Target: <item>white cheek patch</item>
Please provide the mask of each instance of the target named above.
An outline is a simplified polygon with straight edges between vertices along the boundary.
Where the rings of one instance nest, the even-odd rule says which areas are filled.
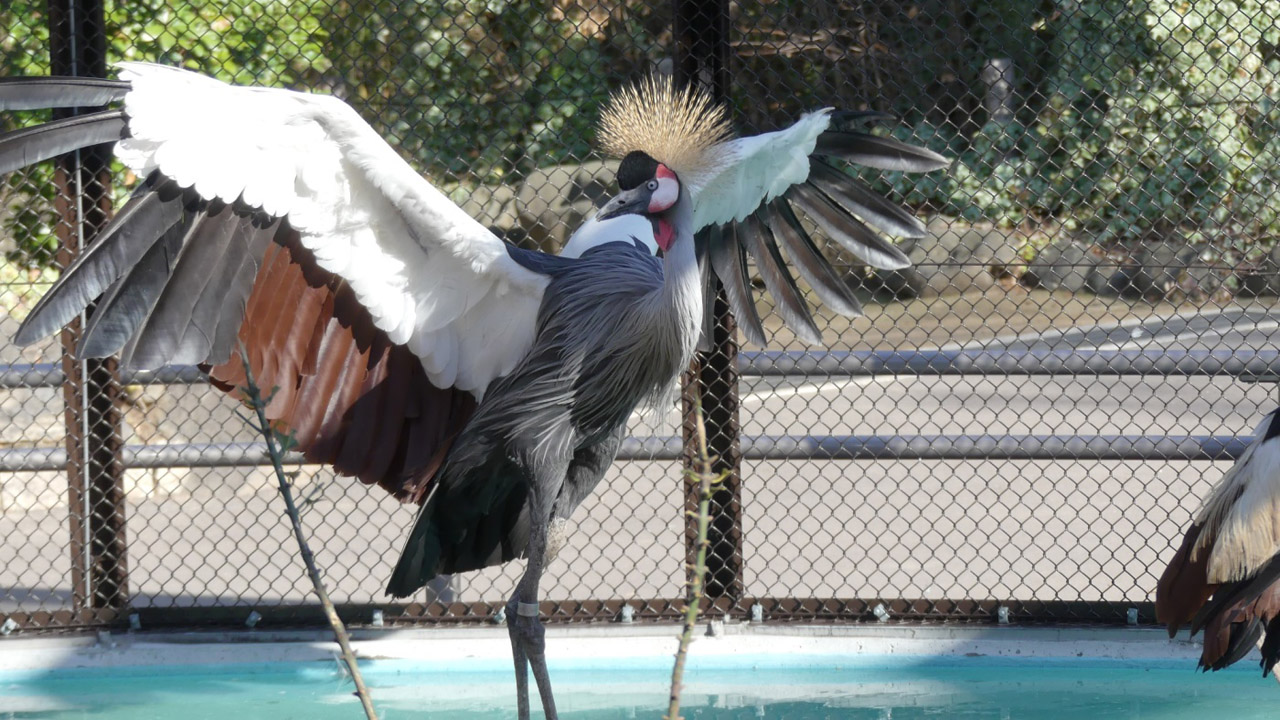
[[[667,177],[662,177],[657,180],[658,188],[652,193],[647,212],[654,213],[665,211],[675,204],[679,196],[679,187],[678,182],[675,178]]]

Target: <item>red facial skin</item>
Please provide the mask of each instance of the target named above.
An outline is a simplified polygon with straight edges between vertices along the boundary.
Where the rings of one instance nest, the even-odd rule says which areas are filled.
[[[679,198],[679,182],[675,174],[665,165],[659,164],[654,177],[658,184],[657,188],[652,193],[648,210],[651,215],[661,213],[670,208]],[[659,217],[656,222],[655,231],[655,241],[664,252],[668,251],[674,240],[674,233],[673,229],[666,219]]]

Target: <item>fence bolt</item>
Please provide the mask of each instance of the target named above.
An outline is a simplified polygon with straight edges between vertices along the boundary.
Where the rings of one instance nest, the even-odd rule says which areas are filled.
[[[256,611],[251,611],[244,623],[248,628],[254,628],[263,617]]]
[[[6,636],[19,628],[18,623],[11,617],[6,619],[4,623],[0,625],[0,635]]]
[[[709,620],[706,635],[710,637],[724,637],[724,620]]]
[[[878,603],[873,609],[873,613],[879,622],[887,622],[890,618],[890,614],[883,603]]]
[[[761,603],[756,603],[751,606],[750,615],[751,622],[763,622],[763,607]]]
[[[1126,616],[1128,625],[1135,626],[1138,624],[1138,608],[1128,608]]]
[[[500,606],[494,614],[491,620],[492,623],[498,625],[504,625],[506,622],[506,617],[505,606]]]
[[[379,609],[372,610],[372,625],[375,627],[383,627],[385,623],[383,610]]]
[[[1005,625],[1009,625],[1009,610],[1007,606],[999,606],[997,609],[997,614],[998,624]]]
[[[624,623],[632,623],[634,620],[634,608],[627,604],[621,606],[619,617],[619,622]]]
[[[131,613],[128,617],[129,621],[129,625],[130,629],[136,631],[141,630],[141,626],[140,615],[137,613]]]

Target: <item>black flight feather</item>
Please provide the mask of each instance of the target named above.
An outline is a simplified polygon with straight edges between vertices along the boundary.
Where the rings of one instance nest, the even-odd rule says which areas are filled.
[[[267,248],[280,226],[280,220],[273,220],[261,213],[250,215],[242,215],[237,218],[235,232],[236,242],[243,244],[245,251],[240,258],[240,262],[222,300],[213,335],[212,345],[204,362],[213,366],[227,361],[237,349],[237,337],[244,318],[248,299]]]
[[[830,127],[843,130],[853,125],[870,125],[882,121],[890,121],[897,120],[897,117],[889,113],[871,110],[833,110],[830,114]]]
[[[184,257],[183,264],[196,263],[197,268],[203,267],[191,281],[185,292],[192,298],[186,314],[185,325],[178,334],[176,346],[167,362],[177,364],[192,364],[202,362],[211,352],[222,303],[227,297],[227,290],[248,250],[244,243],[236,240],[238,218],[231,205],[215,201],[209,206],[208,216],[192,240],[194,246]],[[176,273],[170,287],[178,284],[179,278]],[[167,287],[166,296],[172,290]]]
[[[894,237],[920,238],[925,236],[926,230],[920,220],[907,211],[875,192],[858,180],[822,161],[816,160],[811,162],[810,182],[847,211],[861,217],[865,222]]]
[[[785,199],[778,199],[765,206],[764,216],[775,238],[784,249],[804,279],[813,289],[823,303],[834,311],[849,317],[861,315],[863,310],[853,293],[821,252],[814,244]]]
[[[69,118],[13,131],[0,136],[0,175],[76,150],[105,143],[112,143],[122,138],[127,124],[124,112],[116,109]]]
[[[198,220],[190,226],[175,265],[168,280],[157,301],[122,358],[122,363],[133,369],[154,369],[174,361],[182,339],[191,322],[193,309],[208,279],[208,273],[229,240],[229,234],[224,236],[209,232],[208,220],[212,207],[201,208]],[[220,244],[209,240],[221,240]],[[187,359],[188,363],[198,359]]]
[[[738,237],[755,260],[757,268],[785,323],[803,340],[812,344],[820,344],[822,340],[821,332],[816,325],[800,290],[789,272],[767,225],[757,213],[750,216],[740,226]]]
[[[908,258],[896,247],[867,227],[849,212],[811,184],[807,182],[793,185],[786,194],[787,198],[818,224],[828,238],[835,241],[872,267],[883,269],[901,269],[910,266]]]
[[[709,244],[709,258],[712,268],[724,287],[729,305],[745,338],[750,342],[762,347],[768,343],[756,308],[746,265],[745,249],[736,236],[741,230],[736,222],[725,228],[723,238]]]
[[[181,221],[174,224],[156,239],[144,255],[116,280],[96,307],[77,349],[77,355],[81,357],[106,357],[120,350],[135,334],[139,326],[154,306],[169,279],[188,232],[190,223]]]
[[[946,158],[930,150],[905,143],[892,138],[875,136],[865,133],[836,130],[826,130],[817,139],[814,154],[837,157],[864,166],[891,171],[916,172],[927,172],[947,167],[950,163]]]
[[[93,243],[76,258],[39,302],[15,334],[14,341],[20,345],[29,345],[56,332],[80,312],[141,258],[155,243],[157,239],[180,220],[183,210],[181,199],[184,193],[176,184],[154,172],[135,192],[132,197]]]
[[[17,77],[13,78],[0,78],[0,110],[27,110],[78,107],[98,107],[122,99],[132,86],[128,81],[93,78],[65,77]]]
[[[711,353],[714,349],[714,331],[717,323],[714,307],[717,295],[716,288],[716,276],[712,268],[708,250],[710,245],[724,242],[722,225],[713,225],[695,234],[695,249],[702,286],[704,309],[698,343],[695,350],[701,353]]]

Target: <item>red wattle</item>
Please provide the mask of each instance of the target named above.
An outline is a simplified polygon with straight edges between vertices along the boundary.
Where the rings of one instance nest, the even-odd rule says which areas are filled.
[[[655,233],[655,241],[664,253],[668,251],[674,240],[674,228],[664,219],[657,220],[657,227]]]

